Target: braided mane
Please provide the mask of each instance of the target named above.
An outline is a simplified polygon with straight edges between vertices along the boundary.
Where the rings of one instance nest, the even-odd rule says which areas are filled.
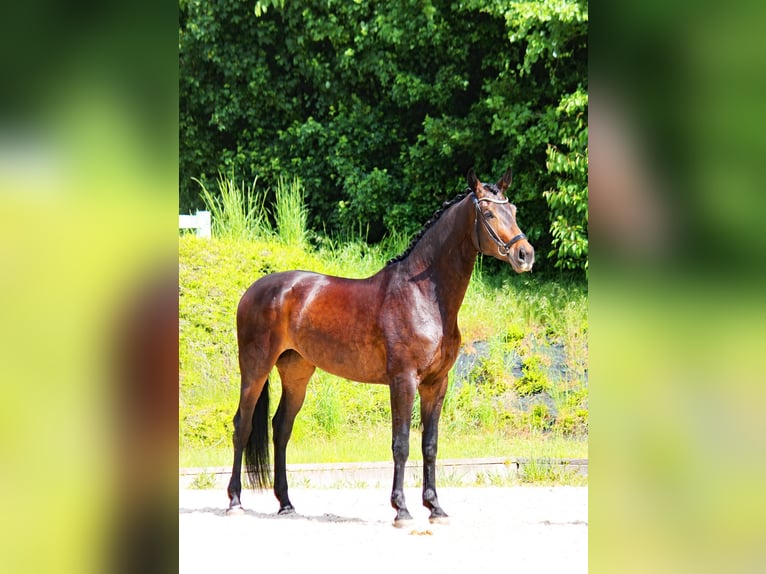
[[[405,259],[411,252],[423,236],[439,219],[446,210],[466,197],[471,191],[470,189],[466,189],[465,191],[459,194],[449,201],[445,201],[439,209],[433,213],[431,217],[416,234],[411,241],[409,245],[403,253],[389,260],[386,264],[387,266]]]

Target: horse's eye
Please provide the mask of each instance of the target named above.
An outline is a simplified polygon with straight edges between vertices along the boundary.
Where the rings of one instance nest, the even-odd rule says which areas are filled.
[[[495,217],[493,213],[491,211],[487,211],[486,213],[485,211],[485,216],[487,219],[491,219]]]

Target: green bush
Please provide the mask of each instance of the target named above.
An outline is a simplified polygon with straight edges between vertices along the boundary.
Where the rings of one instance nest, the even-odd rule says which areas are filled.
[[[535,431],[541,431],[548,430],[552,424],[553,418],[548,407],[544,404],[535,404],[527,415],[527,420],[530,428]]]
[[[583,436],[587,434],[588,428],[588,413],[587,401],[588,397],[587,386],[565,394],[556,419],[553,429],[561,433],[565,436]]]
[[[514,386],[516,391],[519,396],[528,396],[540,393],[548,390],[551,386],[541,358],[537,355],[532,355],[524,360],[522,367],[522,376],[515,381]]]
[[[219,170],[258,179],[274,191],[280,177],[299,177],[305,186],[309,228],[334,235],[362,228],[371,242],[395,231],[411,235],[440,203],[465,189],[464,173],[473,165],[484,179],[497,178],[510,166],[516,172],[510,194],[519,207],[520,224],[537,248],[538,270],[556,267],[583,272],[587,267],[587,69],[588,8],[586,0],[546,0],[542,2],[499,2],[488,0],[403,2],[397,1],[292,3],[276,0],[254,2],[181,0],[179,15],[180,127],[179,176],[182,211],[202,206],[194,177],[209,187]]]
[[[469,378],[473,384],[477,386],[482,396],[492,398],[500,397],[508,391],[511,387],[511,379],[509,366],[506,362],[505,345],[501,344],[499,340],[495,339],[490,342],[489,353],[484,357],[478,360],[469,375]]]
[[[559,137],[560,145],[549,144],[546,150],[546,164],[548,171],[555,175],[555,188],[547,190],[543,194],[549,204],[551,215],[550,231],[553,237],[553,249],[549,254],[554,258],[556,267],[568,269],[583,269],[587,276],[588,264],[588,213],[587,94],[583,89],[579,89],[574,93],[563,97],[555,113],[560,122]]]

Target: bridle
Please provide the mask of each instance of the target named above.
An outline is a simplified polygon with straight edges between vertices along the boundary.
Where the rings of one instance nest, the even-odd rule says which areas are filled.
[[[523,233],[520,233],[512,238],[506,243],[502,241],[495,231],[490,225],[480,208],[480,202],[488,202],[498,204],[505,204],[510,202],[507,198],[499,199],[488,197],[478,198],[472,191],[471,196],[476,212],[475,229],[477,244],[479,246],[479,221],[481,221],[490,237],[496,244],[499,254],[504,257],[508,255],[512,246],[519,241],[528,237]]]

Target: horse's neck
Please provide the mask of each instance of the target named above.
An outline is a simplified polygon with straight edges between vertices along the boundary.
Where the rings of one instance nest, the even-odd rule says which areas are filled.
[[[444,212],[440,218],[426,233],[403,262],[406,266],[405,272],[415,280],[431,282],[445,314],[455,320],[470,280],[477,254],[471,239],[471,213],[467,211],[473,206],[465,199]]]

